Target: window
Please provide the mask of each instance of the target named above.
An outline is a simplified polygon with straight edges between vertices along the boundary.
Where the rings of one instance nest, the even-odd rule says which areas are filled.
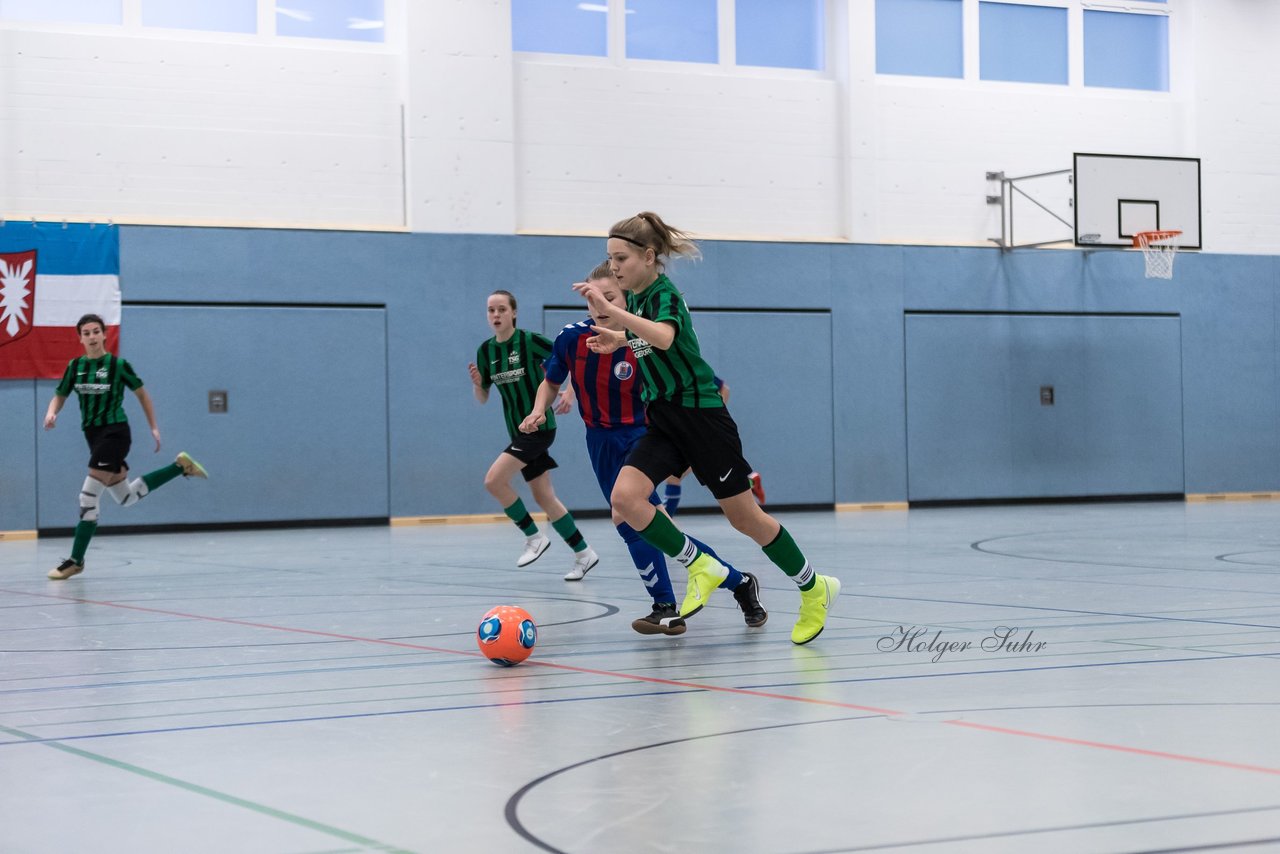
[[[142,26],[164,28],[254,34],[258,28],[258,0],[220,0],[215,3],[192,3],[187,0],[142,0],[141,11]]]
[[[607,55],[607,0],[584,2],[577,0],[512,0],[512,46],[514,51],[540,52],[603,57]]]
[[[962,0],[876,0],[876,68],[878,73],[963,78]]]
[[[248,35],[259,43],[274,36],[337,40],[351,42],[386,43],[384,0],[0,0],[0,21],[103,25],[121,27],[120,34],[135,34],[147,28],[158,28]],[[275,31],[271,33],[270,16],[274,12]],[[259,28],[260,21],[267,21],[266,27]]]
[[[1086,86],[1121,88],[1161,91],[1169,91],[1168,18],[1163,14],[1152,15],[1086,10],[1084,14],[1084,82]]]
[[[877,73],[952,78],[965,78],[965,48],[971,52],[967,76],[987,80],[1047,84],[1118,88],[1168,92],[1170,87],[1169,0],[1133,0],[1101,10],[1093,0],[876,0],[876,67]],[[966,44],[963,9],[977,7],[978,25],[968,27],[968,39],[977,34],[977,44]],[[1083,58],[1083,68],[1071,69],[1072,55]],[[1083,45],[1073,41],[1082,35]]]
[[[824,18],[825,4],[820,0],[737,0],[735,7],[735,29],[736,63],[740,65],[819,70],[824,69]]]
[[[119,25],[123,23],[122,0],[0,0],[0,19],[19,21]]]
[[[382,0],[277,0],[275,6],[277,35],[283,36],[371,42],[383,42],[385,37],[385,25]]]
[[[627,58],[712,63],[719,62],[716,0],[626,0],[626,54]]]
[[[1066,8],[996,2],[982,2],[979,7],[980,29],[980,77],[984,80],[1018,81],[1067,85],[1068,81],[1068,12]]]
[[[816,71],[825,69],[827,0],[584,0],[511,0],[513,51],[604,57],[621,60],[649,60]]]

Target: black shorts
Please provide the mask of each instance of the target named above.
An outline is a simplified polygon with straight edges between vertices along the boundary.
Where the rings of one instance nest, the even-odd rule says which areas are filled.
[[[531,481],[548,471],[559,466],[547,451],[555,439],[555,428],[548,430],[541,430],[528,434],[523,434],[504,449],[504,453],[509,454],[526,464],[521,472],[525,482]]]
[[[648,431],[638,442],[625,463],[637,468],[656,485],[672,475],[681,475],[688,467],[717,499],[730,498],[750,489],[749,473],[753,470],[744,457],[736,424],[725,407],[694,409],[659,400],[650,402],[647,407]]]
[[[121,423],[102,426],[84,428],[85,437],[90,450],[88,468],[111,473],[117,473],[129,469],[125,461],[131,446],[131,432],[128,423]]]

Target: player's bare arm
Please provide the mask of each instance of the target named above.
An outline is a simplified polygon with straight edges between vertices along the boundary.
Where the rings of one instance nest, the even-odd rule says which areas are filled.
[[[592,326],[592,330],[598,334],[587,337],[586,342],[588,349],[595,353],[602,354],[609,354],[626,345],[626,336],[624,332],[606,329],[602,327]]]
[[[607,316],[635,335],[659,350],[669,349],[674,342],[676,334],[675,326],[666,322],[656,322],[638,316],[619,306],[605,300],[596,284],[592,282],[582,282],[573,284],[574,291],[585,297],[593,315],[603,315]],[[608,349],[597,349],[598,346],[605,346],[610,340],[617,342],[619,339],[612,335],[607,338],[599,334],[608,331],[594,325],[592,329],[598,333],[596,337],[588,340],[588,346],[593,352],[604,353],[613,352],[620,344],[616,343]],[[625,334],[620,341],[625,344]],[[597,347],[591,344],[595,340]]]
[[[467,365],[473,386],[473,393],[478,402],[482,404],[487,402],[489,394],[489,390],[483,386],[483,381],[477,366],[473,361]]]
[[[56,426],[57,417],[66,402],[67,398],[59,395],[54,395],[49,404],[44,420],[44,429],[51,430]]]
[[[145,387],[138,387],[134,392],[143,410],[149,425],[150,431],[155,441],[155,451],[158,452],[161,448],[161,436],[154,410],[154,406],[151,398]]]
[[[531,412],[520,422],[519,429],[522,433],[535,433],[546,421],[546,410],[559,390],[560,386],[544,379],[538,388]]]
[[[575,401],[575,395],[571,386],[563,386],[556,399],[553,408],[553,412],[557,415],[563,415],[570,412]]]

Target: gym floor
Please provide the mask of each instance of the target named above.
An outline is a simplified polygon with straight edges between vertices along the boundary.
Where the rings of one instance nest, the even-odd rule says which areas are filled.
[[[761,580],[768,625],[747,629],[731,596],[722,591],[679,638],[634,634],[629,621],[648,612],[647,595],[608,521],[581,523],[603,561],[582,583],[563,582],[572,554],[561,542],[526,570],[513,566],[523,540],[509,524],[101,536],[93,541],[84,574],[60,583],[43,578],[70,547],[63,539],[0,543],[0,850],[16,852],[524,852],[1020,852],[1259,851],[1280,849],[1280,503],[1154,503],[1003,506],[780,515],[813,563],[845,585],[824,634],[804,648],[788,642],[799,599],[793,584],[718,516],[681,516],[682,525]],[[479,618],[494,604],[520,604],[539,622],[538,646],[529,662],[507,670],[480,658],[474,636]]]

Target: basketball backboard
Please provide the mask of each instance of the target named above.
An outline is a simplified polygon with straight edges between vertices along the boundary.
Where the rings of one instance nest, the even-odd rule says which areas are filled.
[[[1134,236],[1137,232],[1175,229],[1182,231],[1181,249],[1201,249],[1200,162],[1198,158],[1162,157],[1075,153],[1073,163],[1075,228],[1074,240],[1077,246],[1134,247]]]

